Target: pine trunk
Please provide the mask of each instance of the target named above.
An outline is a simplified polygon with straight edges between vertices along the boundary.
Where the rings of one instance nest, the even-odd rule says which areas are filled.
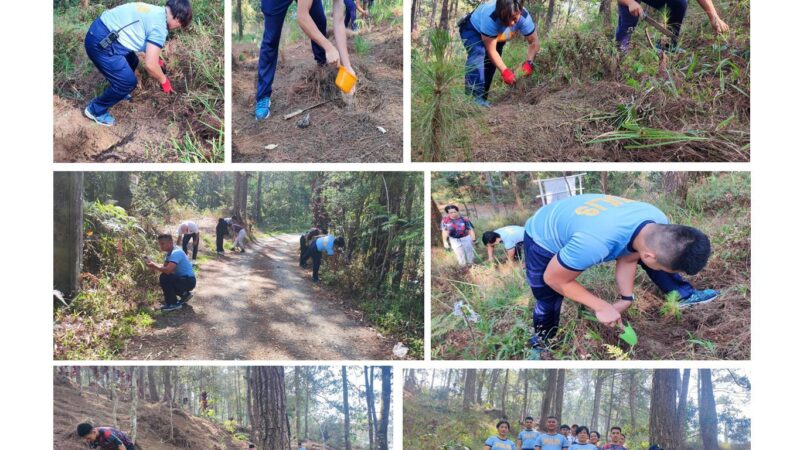
[[[391,381],[392,377],[392,368],[389,366],[381,366],[382,393],[381,418],[377,435],[378,435],[378,450],[388,450],[388,429],[390,410],[392,385]]]
[[[66,296],[70,297],[80,290],[80,275],[83,245],[83,172],[54,172],[54,223],[60,225],[53,227],[54,250],[53,257],[54,278],[53,279],[54,287]]]
[[[350,435],[350,414],[349,407],[348,388],[347,371],[346,366],[342,366],[341,371],[342,380],[343,402],[344,426],[344,434],[345,450],[352,450]]]
[[[665,450],[680,450],[680,442],[678,432],[676,394],[679,388],[679,373],[677,369],[654,369],[651,392],[649,429],[650,443],[660,446]]]
[[[718,437],[718,419],[716,409],[716,405],[713,387],[713,383],[710,369],[699,369],[700,394],[699,403],[699,412],[700,432],[704,450],[719,450]]]
[[[131,434],[131,440],[135,443],[137,439],[137,413],[139,396],[137,367],[131,367],[131,401],[130,418],[131,422],[130,426]],[[138,368],[139,373],[142,373],[142,368]]]
[[[290,450],[291,448],[284,375],[284,368],[280,366],[258,366],[250,368],[250,375],[248,379],[248,389],[252,402],[252,421],[253,441],[257,448],[279,450]]]

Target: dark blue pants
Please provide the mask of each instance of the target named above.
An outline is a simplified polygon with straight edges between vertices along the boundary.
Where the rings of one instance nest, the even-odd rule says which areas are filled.
[[[531,345],[536,346],[541,342],[550,339],[558,329],[563,296],[547,285],[544,280],[544,273],[549,263],[555,255],[534,242],[526,232],[523,243],[525,260],[526,277],[536,301],[533,314],[534,334],[530,340]],[[694,292],[693,287],[679,275],[651,269],[640,262],[646,273],[659,289],[666,293],[678,291],[683,299],[689,296]]]
[[[261,8],[264,15],[264,32],[261,45],[258,70],[257,91],[256,99],[259,100],[272,95],[272,86],[277,65],[280,38],[283,24],[288,9],[294,0],[261,0]],[[310,10],[310,16],[323,35],[327,35],[325,13],[321,0],[314,0]],[[325,50],[313,41],[311,45],[314,57],[318,64],[322,65],[326,63]]]
[[[667,8],[669,12],[668,25],[675,35],[679,35],[682,23],[685,17],[688,6],[688,0],[636,0],[640,3],[644,3],[656,9]],[[638,18],[631,15],[627,7],[619,4],[618,9],[619,14],[618,25],[616,32],[616,40],[619,47],[624,49],[628,46],[634,29],[638,23]],[[676,45],[677,41],[672,43]]]
[[[95,116],[107,113],[109,109],[122,100],[136,88],[137,80],[134,72],[139,62],[138,58],[135,53],[125,48],[117,42],[105,49],[101,48],[99,44],[110,32],[98,17],[92,24],[87,33],[84,43],[86,53],[92,62],[108,81],[110,85],[101,95],[92,100],[89,106],[90,112]]]
[[[199,233],[188,233],[183,235],[182,244],[182,250],[188,254],[187,249],[189,240],[191,240],[193,244],[192,253],[192,259],[195,260],[197,255],[197,253],[199,246]]]
[[[182,295],[194,289],[196,285],[196,277],[182,277],[174,274],[161,274],[159,280],[164,296],[165,302],[168,306],[177,303],[178,299],[178,295]]]
[[[468,17],[460,27],[460,36],[468,55],[465,70],[465,90],[467,94],[477,98],[488,99],[488,94],[496,68],[488,55],[480,34],[473,26]],[[496,47],[497,51],[501,56],[505,42],[498,42]]]
[[[314,241],[311,241],[308,245],[300,260],[300,264],[304,266],[309,257],[312,258],[313,263],[313,267],[312,280],[319,280],[318,274],[321,263],[322,252],[318,250]]]
[[[345,8],[345,27],[349,28],[356,32],[357,29],[356,21],[357,17],[357,10],[355,0],[344,0]]]

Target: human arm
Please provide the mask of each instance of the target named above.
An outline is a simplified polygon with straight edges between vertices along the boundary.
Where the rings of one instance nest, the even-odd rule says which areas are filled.
[[[367,10],[363,8],[360,1],[358,0],[355,1],[356,7],[356,8],[361,14],[365,16],[369,16],[369,14]]]
[[[484,35],[481,35],[482,40],[486,50],[487,55],[491,61],[501,73],[508,69],[497,50],[497,37],[492,37]]]
[[[555,255],[549,262],[544,274],[544,280],[547,285],[560,294],[573,300],[591,309],[595,314],[600,322],[610,326],[620,323],[621,319],[619,312],[608,303],[591,293],[576,280],[581,272],[571,270],[563,266]]]
[[[729,28],[728,24],[723,21],[719,16],[713,3],[713,0],[697,0],[699,5],[701,6],[706,13],[716,33],[719,34],[727,32]]]
[[[615,277],[618,293],[622,296],[628,297],[633,295],[633,287],[639,259],[638,253],[633,253],[617,259],[615,271]],[[628,309],[633,302],[625,300],[620,300],[613,304],[614,308],[621,313]]]
[[[174,273],[177,267],[176,263],[169,261],[160,266],[152,261],[148,261],[147,264],[148,267],[163,274],[167,274],[168,275]]]
[[[443,245],[445,249],[449,249],[450,248],[449,241],[449,232],[446,230],[442,230],[441,235],[442,235]]]
[[[345,12],[344,0],[333,0],[334,35],[339,56],[343,67],[352,74],[355,74],[349,58],[349,52],[347,46],[347,34],[344,22]]]
[[[159,63],[161,48],[149,41],[146,46],[145,55],[145,68],[149,75],[158,82],[166,93],[173,92],[171,85],[167,77],[164,73]]]
[[[516,247],[512,247],[512,248],[506,250],[507,260],[507,264],[511,264],[515,261]]]
[[[310,15],[310,9],[314,0],[297,0],[297,20],[298,24],[304,33],[314,42],[324,49],[326,56],[327,64],[334,64],[338,63],[340,57],[339,52],[336,48],[321,32],[314,22]],[[336,9],[334,4],[334,10]]]
[[[527,56],[527,61],[533,61],[540,50],[540,44],[538,36],[538,31],[534,31],[531,35],[527,36],[526,39],[528,43]]]
[[[635,0],[618,0],[619,5],[627,7],[631,15],[635,17],[641,17],[644,13],[643,9],[639,3]]]

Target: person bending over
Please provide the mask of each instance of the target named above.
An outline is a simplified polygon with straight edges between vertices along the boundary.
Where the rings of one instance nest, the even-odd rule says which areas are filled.
[[[482,241],[487,248],[488,258],[493,264],[494,260],[494,246],[502,244],[507,256],[507,262],[518,261],[523,261],[523,249],[524,227],[511,225],[492,231],[486,231],[482,236]]]
[[[165,94],[174,93],[171,84],[164,72],[166,66],[160,56],[169,31],[187,27],[192,22],[192,7],[189,0],[167,0],[166,5],[162,7],[139,2],[124,4],[105,11],[91,24],[84,41],[85,50],[90,60],[108,81],[109,85],[102,94],[91,100],[84,110],[85,116],[102,126],[113,126],[116,122],[108,110],[124,99],[131,99],[131,94],[138,84],[135,72],[139,64],[137,53],[145,53],[145,68],[149,75],[159,83]]]
[[[313,239],[309,244],[305,252],[302,256],[300,262],[300,266],[305,268],[308,258],[312,259],[313,266],[312,273],[312,282],[319,282],[319,270],[321,263],[321,259],[323,254],[333,255],[335,248],[344,248],[345,242],[344,237],[336,237],[331,234],[326,235],[321,235]]]
[[[200,240],[199,235],[199,228],[197,224],[189,220],[185,220],[177,228],[176,232],[178,236],[178,241],[182,243],[181,246],[183,251],[188,255],[188,243],[192,241],[192,260],[196,260]]]
[[[621,315],[634,301],[634,280],[638,266],[642,267],[653,282],[665,293],[678,292],[681,308],[712,301],[718,294],[713,290],[695,290],[678,272],[694,275],[704,268],[711,252],[710,241],[704,233],[692,227],[670,224],[665,214],[654,206],[647,203],[604,194],[584,194],[561,200],[541,208],[526,222],[524,241],[526,276],[536,301],[533,317],[534,334],[530,340],[532,351],[531,358],[539,359],[546,342],[557,332],[562,301],[565,296],[590,309],[601,323],[611,326],[621,326]],[[577,277],[590,267],[614,260],[616,264],[615,277],[619,298],[612,304],[591,293],[577,281]]]
[[[160,310],[167,312],[179,309],[193,296],[191,292],[196,286],[196,278],[190,261],[183,250],[175,245],[171,234],[162,234],[158,236],[159,249],[166,253],[164,263],[159,265],[148,259],[146,266],[153,270],[160,272],[159,281],[164,297],[164,304]]]
[[[77,426],[77,434],[86,441],[90,448],[96,448],[104,450],[135,450],[134,444],[126,434],[116,428],[110,427],[95,427],[90,423],[82,423]]]

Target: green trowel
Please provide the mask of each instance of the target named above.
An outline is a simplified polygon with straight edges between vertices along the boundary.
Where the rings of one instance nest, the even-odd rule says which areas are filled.
[[[625,330],[618,337],[624,341],[632,347],[636,345],[638,341],[638,338],[636,332],[630,324],[626,324],[623,329]]]

